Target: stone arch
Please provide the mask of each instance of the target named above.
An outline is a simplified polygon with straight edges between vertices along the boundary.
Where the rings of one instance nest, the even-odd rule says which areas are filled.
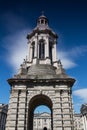
[[[45,105],[50,109],[51,113],[51,130],[53,125],[53,121],[52,118],[53,120],[52,116],[53,118],[52,113],[52,103],[51,99],[47,96],[42,94],[38,94],[40,95],[37,95],[33,97],[32,98],[29,103],[28,116],[27,129],[28,130],[33,130],[33,123],[34,111],[37,106],[41,105]]]

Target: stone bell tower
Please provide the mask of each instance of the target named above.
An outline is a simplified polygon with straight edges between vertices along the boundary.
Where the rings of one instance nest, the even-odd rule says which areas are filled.
[[[42,15],[38,18],[37,22],[37,26],[33,29],[31,33],[27,35],[28,43],[28,55],[26,59],[25,59],[18,72],[18,74],[14,75],[14,77],[8,80],[9,85],[10,83],[11,89],[10,99],[9,106],[7,120],[6,126],[6,130],[34,130],[33,125],[34,111],[37,106],[42,105],[46,105],[51,111],[51,117],[50,130],[74,130],[73,114],[72,93],[72,87],[75,81],[76,80],[72,78],[67,75],[62,67],[61,61],[59,60],[57,61],[56,55],[56,51],[57,39],[58,37],[56,33],[49,27],[48,22],[48,18],[43,15]],[[48,130],[47,126],[45,126],[45,128],[43,126],[43,130],[45,130],[44,129]],[[39,123],[38,125],[38,130],[39,130]]]

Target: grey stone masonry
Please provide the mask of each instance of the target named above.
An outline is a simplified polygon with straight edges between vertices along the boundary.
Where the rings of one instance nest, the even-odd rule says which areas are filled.
[[[7,117],[8,106],[9,105],[0,103],[0,130],[5,130],[6,119]]]
[[[10,79],[9,82],[11,85],[15,83],[14,87],[12,87],[11,97],[10,98],[8,114],[7,119],[6,130],[20,129],[25,130],[33,130],[33,112],[36,107],[37,106],[43,104],[49,107],[52,112],[52,129],[55,130],[60,129],[64,130],[69,129],[67,130],[72,130],[74,129],[73,118],[73,111],[72,104],[71,89],[70,85],[72,80],[67,79],[67,81],[63,80],[60,84],[60,80],[52,80],[54,81],[48,80],[39,80],[39,84],[37,80],[29,80],[29,81],[25,79],[19,80],[21,79]]]

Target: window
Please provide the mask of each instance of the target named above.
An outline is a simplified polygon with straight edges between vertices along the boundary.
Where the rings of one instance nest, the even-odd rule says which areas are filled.
[[[34,58],[35,46],[35,42],[33,42],[32,45],[32,60]]]
[[[40,40],[39,47],[39,57],[40,59],[44,59],[45,55],[44,57],[45,53],[45,49],[44,40],[42,40],[44,39]]]
[[[45,19],[45,24],[47,24],[47,21]]]
[[[47,128],[45,126],[43,130],[47,130]]]
[[[38,24],[40,24],[40,20],[39,19]]]
[[[34,126],[36,126],[36,122],[34,120]]]
[[[44,119],[44,122],[46,122],[46,119]]]
[[[52,46],[50,42],[49,47],[49,56],[51,60],[52,63]]]
[[[45,23],[44,22],[44,20],[41,20],[41,24]]]

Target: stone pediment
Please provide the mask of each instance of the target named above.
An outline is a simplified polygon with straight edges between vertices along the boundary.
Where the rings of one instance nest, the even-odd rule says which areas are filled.
[[[50,117],[52,115],[50,113],[44,112],[42,113],[35,113],[34,116],[39,118],[43,118]]]
[[[43,112],[45,113],[41,113],[40,116],[45,116],[43,117],[50,116],[50,113]]]

